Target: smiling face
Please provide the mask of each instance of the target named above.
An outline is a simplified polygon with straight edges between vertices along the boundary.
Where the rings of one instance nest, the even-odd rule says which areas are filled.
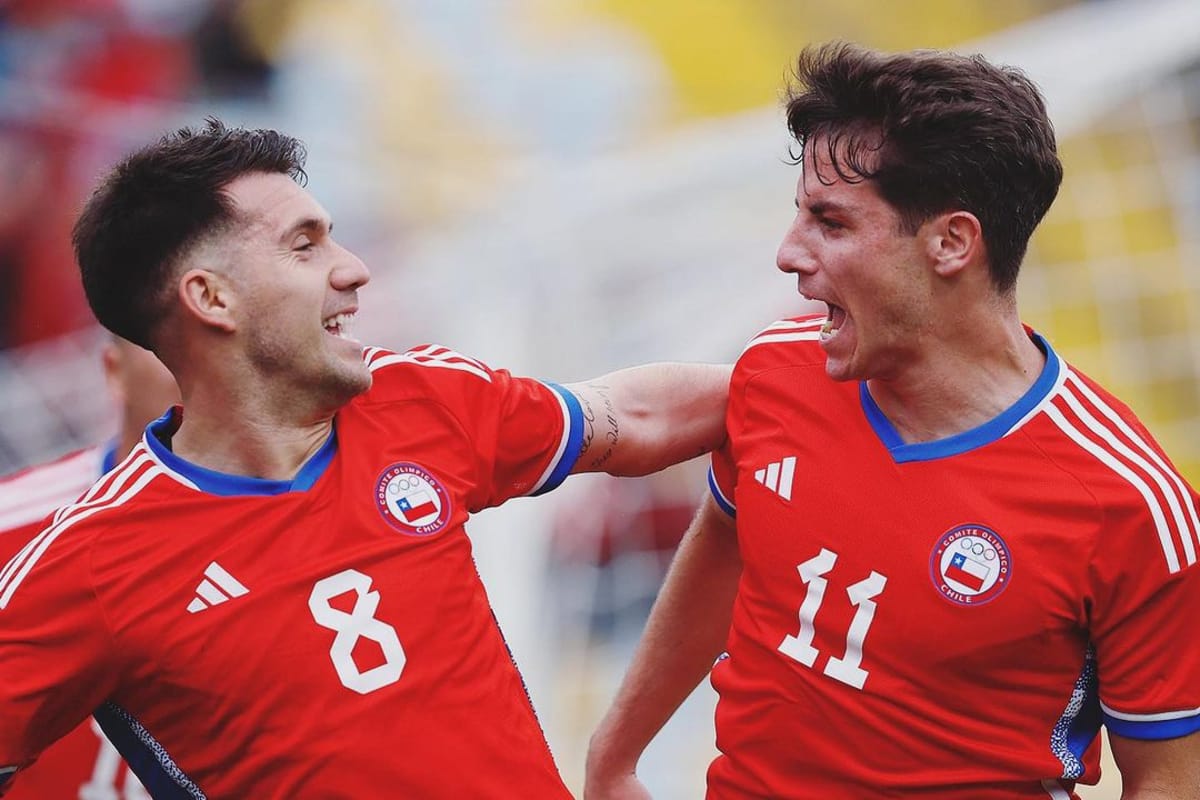
[[[223,238],[230,243],[229,278],[237,301],[233,313],[244,359],[255,372],[285,384],[284,388],[335,408],[370,387],[371,377],[362,359],[362,345],[350,335],[349,325],[358,308],[357,290],[369,280],[369,272],[361,260],[333,240],[331,218],[312,196],[286,175],[275,173],[250,173],[231,182],[225,190],[237,209],[235,226]]]
[[[782,271],[797,275],[799,291],[807,297],[826,303],[829,315],[819,341],[827,356],[826,371],[835,380],[894,379],[917,360],[924,334],[934,326],[933,274],[922,243],[922,229],[914,235],[904,233],[898,213],[880,196],[871,181],[847,182],[838,176],[829,160],[828,149],[820,138],[806,145],[796,196],[797,214],[777,252],[777,265]]]

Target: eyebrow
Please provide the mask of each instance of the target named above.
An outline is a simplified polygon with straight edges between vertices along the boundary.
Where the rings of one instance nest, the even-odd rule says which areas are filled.
[[[832,213],[844,213],[848,211],[849,207],[843,204],[826,200],[818,200],[806,205],[809,212],[814,215],[822,215]]]
[[[321,217],[312,216],[303,218],[287,228],[280,237],[280,241],[285,243],[295,235],[301,232],[320,232],[328,234],[333,232],[334,224],[332,220]]]

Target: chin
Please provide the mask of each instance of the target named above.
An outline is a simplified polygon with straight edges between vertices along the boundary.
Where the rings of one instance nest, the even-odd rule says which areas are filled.
[[[828,361],[826,363],[826,374],[832,380],[838,382],[843,382],[855,379],[857,377],[844,365]]]
[[[320,394],[325,397],[330,405],[337,407],[344,405],[370,388],[373,381],[372,375],[363,362],[359,361],[353,364],[341,362],[329,366],[332,367],[313,382],[321,387]]]
[[[826,357],[825,370],[828,377],[834,381],[843,382],[853,380],[860,377],[855,369],[851,359],[832,356],[826,351]]]
[[[350,399],[369,390],[373,382],[373,376],[365,364],[360,361],[355,369],[344,373],[338,376],[343,388]]]

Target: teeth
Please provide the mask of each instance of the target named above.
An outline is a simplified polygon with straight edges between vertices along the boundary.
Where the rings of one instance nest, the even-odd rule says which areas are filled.
[[[350,324],[354,317],[354,313],[339,313],[325,320],[322,325],[328,330],[336,335],[346,335],[348,331]]]
[[[827,341],[835,336],[840,329],[835,327],[834,318],[837,307],[827,303],[827,316],[820,331],[820,337],[822,341]]]

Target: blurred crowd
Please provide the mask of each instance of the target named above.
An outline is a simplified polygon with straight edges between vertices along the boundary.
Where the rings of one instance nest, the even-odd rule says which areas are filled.
[[[338,227],[362,243],[401,237],[406,226],[438,224],[497,198],[511,165],[538,159],[572,160],[634,143],[681,122],[770,104],[797,42],[832,29],[865,41],[902,43],[913,19],[930,15],[896,11],[883,4],[853,2],[839,15],[822,6],[804,14],[784,0],[692,3],[670,0],[648,5],[612,0],[562,2],[467,0],[446,4],[375,0],[0,0],[0,217],[0,351],[78,330],[92,323],[75,279],[69,247],[70,222],[94,176],[121,154],[159,131],[216,112],[240,122],[282,127],[306,139],[334,180],[314,181],[326,203],[346,211]],[[979,0],[970,0],[938,14],[935,33],[925,24],[921,35],[949,43],[1061,4],[1050,0],[1019,0],[998,11]],[[923,0],[916,6],[935,12],[944,2]]]
[[[72,332],[92,324],[74,269],[68,234],[78,205],[98,171],[142,137],[142,127],[131,123],[141,112],[156,116],[164,106],[201,97],[251,97],[263,93],[272,68],[250,39],[239,15],[246,4],[233,0],[9,0],[0,6],[0,167],[5,192],[0,193],[0,350]]]

